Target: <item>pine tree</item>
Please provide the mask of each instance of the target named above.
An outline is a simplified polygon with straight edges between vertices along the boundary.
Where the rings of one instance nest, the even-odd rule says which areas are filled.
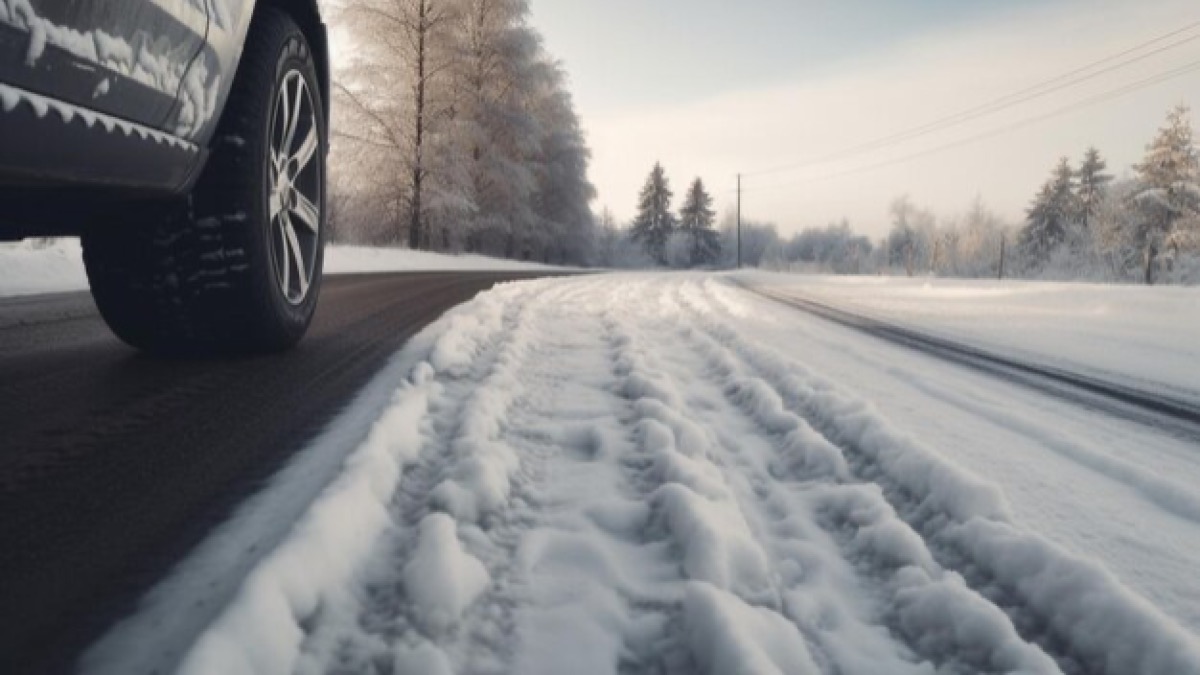
[[[709,265],[715,263],[720,259],[721,251],[720,237],[714,228],[716,214],[712,208],[713,200],[706,190],[701,179],[697,178],[689,189],[680,213],[679,229],[689,239],[690,262],[691,266]]]
[[[660,163],[656,163],[639,196],[638,213],[633,223],[631,234],[633,240],[639,242],[654,261],[661,265],[667,264],[666,244],[676,225],[670,206],[673,195],[663,168]]]
[[[1065,242],[1073,219],[1080,211],[1075,191],[1074,174],[1068,159],[1064,157],[1060,160],[1051,177],[1043,186],[1027,212],[1026,226],[1020,232],[1019,245],[1027,260],[1033,267],[1040,267],[1046,263],[1054,249]]]
[[[1134,196],[1134,202],[1140,217],[1135,225],[1134,240],[1142,247],[1144,254],[1144,279],[1147,284],[1153,284],[1159,255],[1165,248],[1176,254],[1181,245],[1196,238],[1195,233],[1197,217],[1200,212],[1200,160],[1193,138],[1189,108],[1182,104],[1175,107],[1168,115],[1167,123],[1147,149],[1147,155],[1142,163],[1135,165],[1139,189]]]
[[[1113,176],[1103,172],[1107,169],[1107,164],[1096,148],[1091,147],[1086,152],[1082,163],[1077,173],[1077,204],[1079,211],[1077,220],[1086,231],[1090,228],[1099,208],[1108,184],[1113,180]]]

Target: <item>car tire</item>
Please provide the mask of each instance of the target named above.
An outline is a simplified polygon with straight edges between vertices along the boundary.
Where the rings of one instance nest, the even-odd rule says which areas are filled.
[[[324,259],[325,225],[326,118],[313,53],[302,31],[285,12],[264,6],[253,21],[233,88],[211,147],[211,154],[186,204],[132,210],[131,223],[90,228],[83,233],[84,259],[93,295],[102,316],[119,338],[140,350],[166,355],[272,352],[291,348],[302,338],[312,319],[320,293]]]

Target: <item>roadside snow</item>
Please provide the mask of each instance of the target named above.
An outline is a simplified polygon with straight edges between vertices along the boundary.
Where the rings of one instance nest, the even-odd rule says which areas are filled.
[[[451,255],[399,249],[340,246],[330,246],[326,253],[326,272],[330,274],[344,274],[403,271],[546,271],[572,269],[535,263],[500,259],[474,255]]]
[[[31,239],[16,243],[0,243],[0,297],[6,297],[87,290],[88,285],[78,238],[47,240]],[[541,272],[567,269],[538,264],[467,255],[457,256],[407,250],[341,246],[330,246],[326,252],[325,271],[330,275],[391,272],[434,271],[528,271]]]
[[[263,560],[183,660],[183,672],[269,673],[788,673],[1200,673],[1200,622],[1187,609],[1197,590],[1194,553],[1200,546],[1200,522],[1179,515],[1118,476],[1045,446],[1047,428],[1094,453],[1117,453],[1113,445],[1135,437],[1157,479],[1168,461],[1181,490],[1195,498],[1200,456],[1129,422],[1114,420],[892,348],[766,301],[719,278],[691,275],[609,275],[505,284],[460,307],[422,333],[372,387],[396,392],[371,433],[345,460],[344,469]],[[1024,424],[1003,431],[980,409],[956,404],[988,396]],[[96,672],[127,672],[117,649],[87,663]]]
[[[88,284],[83,265],[81,248],[77,239],[39,240],[30,239],[17,243],[0,243],[0,297],[20,296],[85,290]]]
[[[893,322],[906,327],[984,347],[996,352],[1109,379],[1115,379],[1200,401],[1200,287],[1155,287],[1074,283],[851,276],[816,276],[753,272],[736,276],[756,288],[817,300],[845,310]]]

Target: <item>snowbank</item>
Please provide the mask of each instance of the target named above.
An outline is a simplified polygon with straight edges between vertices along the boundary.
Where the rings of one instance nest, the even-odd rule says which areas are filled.
[[[76,291],[86,289],[88,284],[82,261],[82,252],[78,239],[59,239],[55,240],[26,240],[19,243],[0,243],[0,297]]]
[[[87,290],[88,285],[78,238],[31,239],[16,243],[0,243],[0,297],[6,297]],[[542,272],[563,271],[573,269],[470,255],[457,256],[410,250],[343,246],[329,246],[326,252],[325,272],[331,275],[395,272],[458,271]]]
[[[493,258],[475,255],[452,255],[402,249],[343,246],[330,246],[326,253],[326,273],[331,274],[348,274],[405,271],[524,271],[539,272],[573,270],[578,268],[557,267],[533,262],[525,262]]]

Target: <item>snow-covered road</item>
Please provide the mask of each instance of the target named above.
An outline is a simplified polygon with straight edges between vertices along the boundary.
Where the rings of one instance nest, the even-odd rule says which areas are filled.
[[[1200,673],[1200,451],[1185,441],[861,335],[754,295],[717,275],[612,275],[508,284],[458,308],[414,340],[382,376],[391,398],[336,480],[319,495],[282,544],[253,570],[238,595],[188,652],[184,673],[1000,673]],[[96,671],[120,671],[120,636],[86,662]]]

